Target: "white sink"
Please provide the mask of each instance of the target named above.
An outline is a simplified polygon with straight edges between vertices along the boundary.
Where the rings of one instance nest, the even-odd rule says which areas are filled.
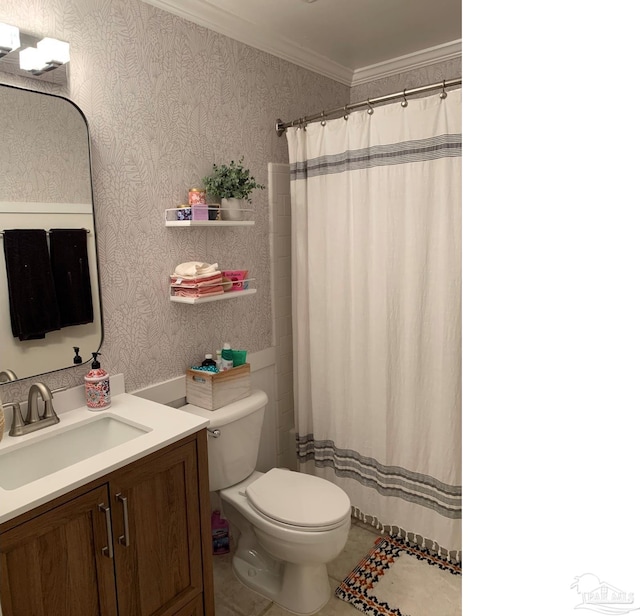
[[[119,417],[102,415],[66,429],[60,423],[54,428],[44,428],[41,435],[35,436],[27,442],[20,443],[19,439],[25,437],[15,437],[16,445],[0,451],[0,488],[7,490],[14,490],[56,472],[127,442],[152,430],[148,427],[127,422]]]

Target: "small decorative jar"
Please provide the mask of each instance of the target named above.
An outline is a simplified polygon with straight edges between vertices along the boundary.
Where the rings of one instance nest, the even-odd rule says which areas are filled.
[[[192,218],[192,208],[186,205],[182,205],[177,209],[176,216],[178,221],[191,220]]]
[[[189,205],[206,205],[206,191],[195,188],[189,189]]]

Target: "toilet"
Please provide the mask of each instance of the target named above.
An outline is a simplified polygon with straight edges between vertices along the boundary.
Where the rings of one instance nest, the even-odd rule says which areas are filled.
[[[329,601],[331,591],[326,564],[338,556],[346,544],[351,522],[351,509],[349,497],[342,489],[325,479],[277,467],[263,474],[255,470],[265,409],[268,399],[262,390],[254,390],[249,396],[213,411],[188,404],[181,409],[209,419],[208,457],[210,490],[218,492],[222,502],[223,514],[240,535],[234,537],[236,548],[233,555],[233,571],[243,584],[294,614],[309,615],[316,613]]]

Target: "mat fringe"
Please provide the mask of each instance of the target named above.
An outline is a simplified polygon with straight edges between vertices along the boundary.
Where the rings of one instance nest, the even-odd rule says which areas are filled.
[[[432,554],[428,548],[410,544],[407,540],[398,537],[386,536],[376,538],[374,545],[359,563],[339,585],[335,591],[335,596],[348,603],[368,616],[404,616],[399,608],[391,607],[387,602],[383,601],[375,595],[375,587],[378,581],[403,552],[413,556],[432,566],[436,566],[455,575],[461,575],[461,568],[452,564],[442,557]]]
[[[398,526],[386,524],[381,521],[375,516],[363,513],[358,507],[352,506],[351,508],[353,517],[367,525],[371,526],[377,530],[394,537],[398,537],[427,551],[433,557],[444,560],[447,564],[461,572],[462,564],[462,550],[449,550],[441,546],[436,542],[423,536],[406,530]]]

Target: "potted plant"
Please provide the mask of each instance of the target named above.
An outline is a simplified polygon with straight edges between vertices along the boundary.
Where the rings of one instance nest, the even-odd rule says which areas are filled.
[[[224,219],[229,220],[242,220],[243,200],[251,203],[251,193],[257,189],[265,189],[264,185],[258,184],[255,179],[243,165],[244,156],[237,162],[232,160],[229,164],[213,165],[211,174],[203,178],[203,184],[207,193],[222,201],[221,205]]]

